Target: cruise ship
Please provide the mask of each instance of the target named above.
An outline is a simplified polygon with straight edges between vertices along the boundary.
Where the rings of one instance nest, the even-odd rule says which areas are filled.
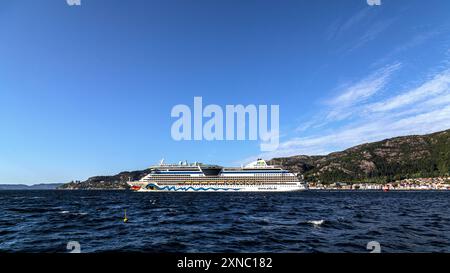
[[[150,167],[150,173],[138,181],[132,181],[128,182],[132,190],[140,192],[277,192],[298,191],[307,189],[306,184],[299,180],[297,175],[281,168],[282,167],[268,165],[262,158],[243,167],[223,167],[216,165],[210,165],[199,163],[193,163],[181,162],[178,164],[165,164],[162,159],[159,165]]]

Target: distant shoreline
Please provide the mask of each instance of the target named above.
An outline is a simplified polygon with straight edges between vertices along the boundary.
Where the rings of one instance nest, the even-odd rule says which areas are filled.
[[[0,190],[49,190],[56,189],[64,184],[65,183],[40,183],[38,184],[29,185],[23,184],[0,184]]]

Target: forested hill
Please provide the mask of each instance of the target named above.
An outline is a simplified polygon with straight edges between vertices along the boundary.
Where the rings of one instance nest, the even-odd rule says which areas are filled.
[[[385,182],[405,178],[425,177],[448,176],[450,172],[450,130],[424,135],[417,135],[397,137],[376,142],[359,145],[340,152],[336,152],[323,156],[306,156],[302,155],[282,158],[275,158],[269,161],[270,164],[281,165],[290,170],[304,175],[306,181],[319,181],[323,183],[342,182]]]
[[[79,181],[74,181],[65,184],[59,187],[59,189],[79,189],[83,190],[98,189],[102,189],[106,190],[111,189],[127,189],[129,188],[127,184],[128,181],[135,181],[140,179],[146,175],[150,173],[150,168],[145,170],[133,171],[129,172],[129,171],[122,172],[116,175],[108,176],[95,176],[90,178],[83,182]]]

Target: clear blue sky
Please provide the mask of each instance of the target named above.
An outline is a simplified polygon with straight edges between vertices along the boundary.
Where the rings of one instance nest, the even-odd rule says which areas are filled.
[[[82,0],[82,6],[68,6],[64,0],[2,0],[0,4],[0,183],[21,183],[62,182],[85,179],[90,176],[144,168],[164,157],[169,161],[185,160],[234,165],[260,156],[267,157],[301,154],[322,154],[347,148],[354,145],[398,135],[419,134],[450,128],[450,1],[382,0],[381,6],[368,6],[365,0],[329,1],[217,1]],[[202,96],[205,104],[280,104],[280,150],[261,154],[258,141],[173,141],[170,134],[172,107],[177,104],[192,105],[194,96]]]

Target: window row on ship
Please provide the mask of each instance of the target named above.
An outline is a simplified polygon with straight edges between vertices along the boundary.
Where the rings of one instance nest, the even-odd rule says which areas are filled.
[[[298,181],[297,177],[293,176],[287,176],[283,177],[153,177],[147,178],[144,180],[151,181]]]
[[[259,177],[277,177],[296,176],[291,173],[274,173],[270,174],[266,173],[244,173],[240,175],[231,174],[225,173],[218,175],[216,175],[204,176],[203,173],[196,173],[194,174],[151,174],[152,177],[210,177],[208,178],[215,177],[246,177],[250,176],[250,177],[254,176]]]

